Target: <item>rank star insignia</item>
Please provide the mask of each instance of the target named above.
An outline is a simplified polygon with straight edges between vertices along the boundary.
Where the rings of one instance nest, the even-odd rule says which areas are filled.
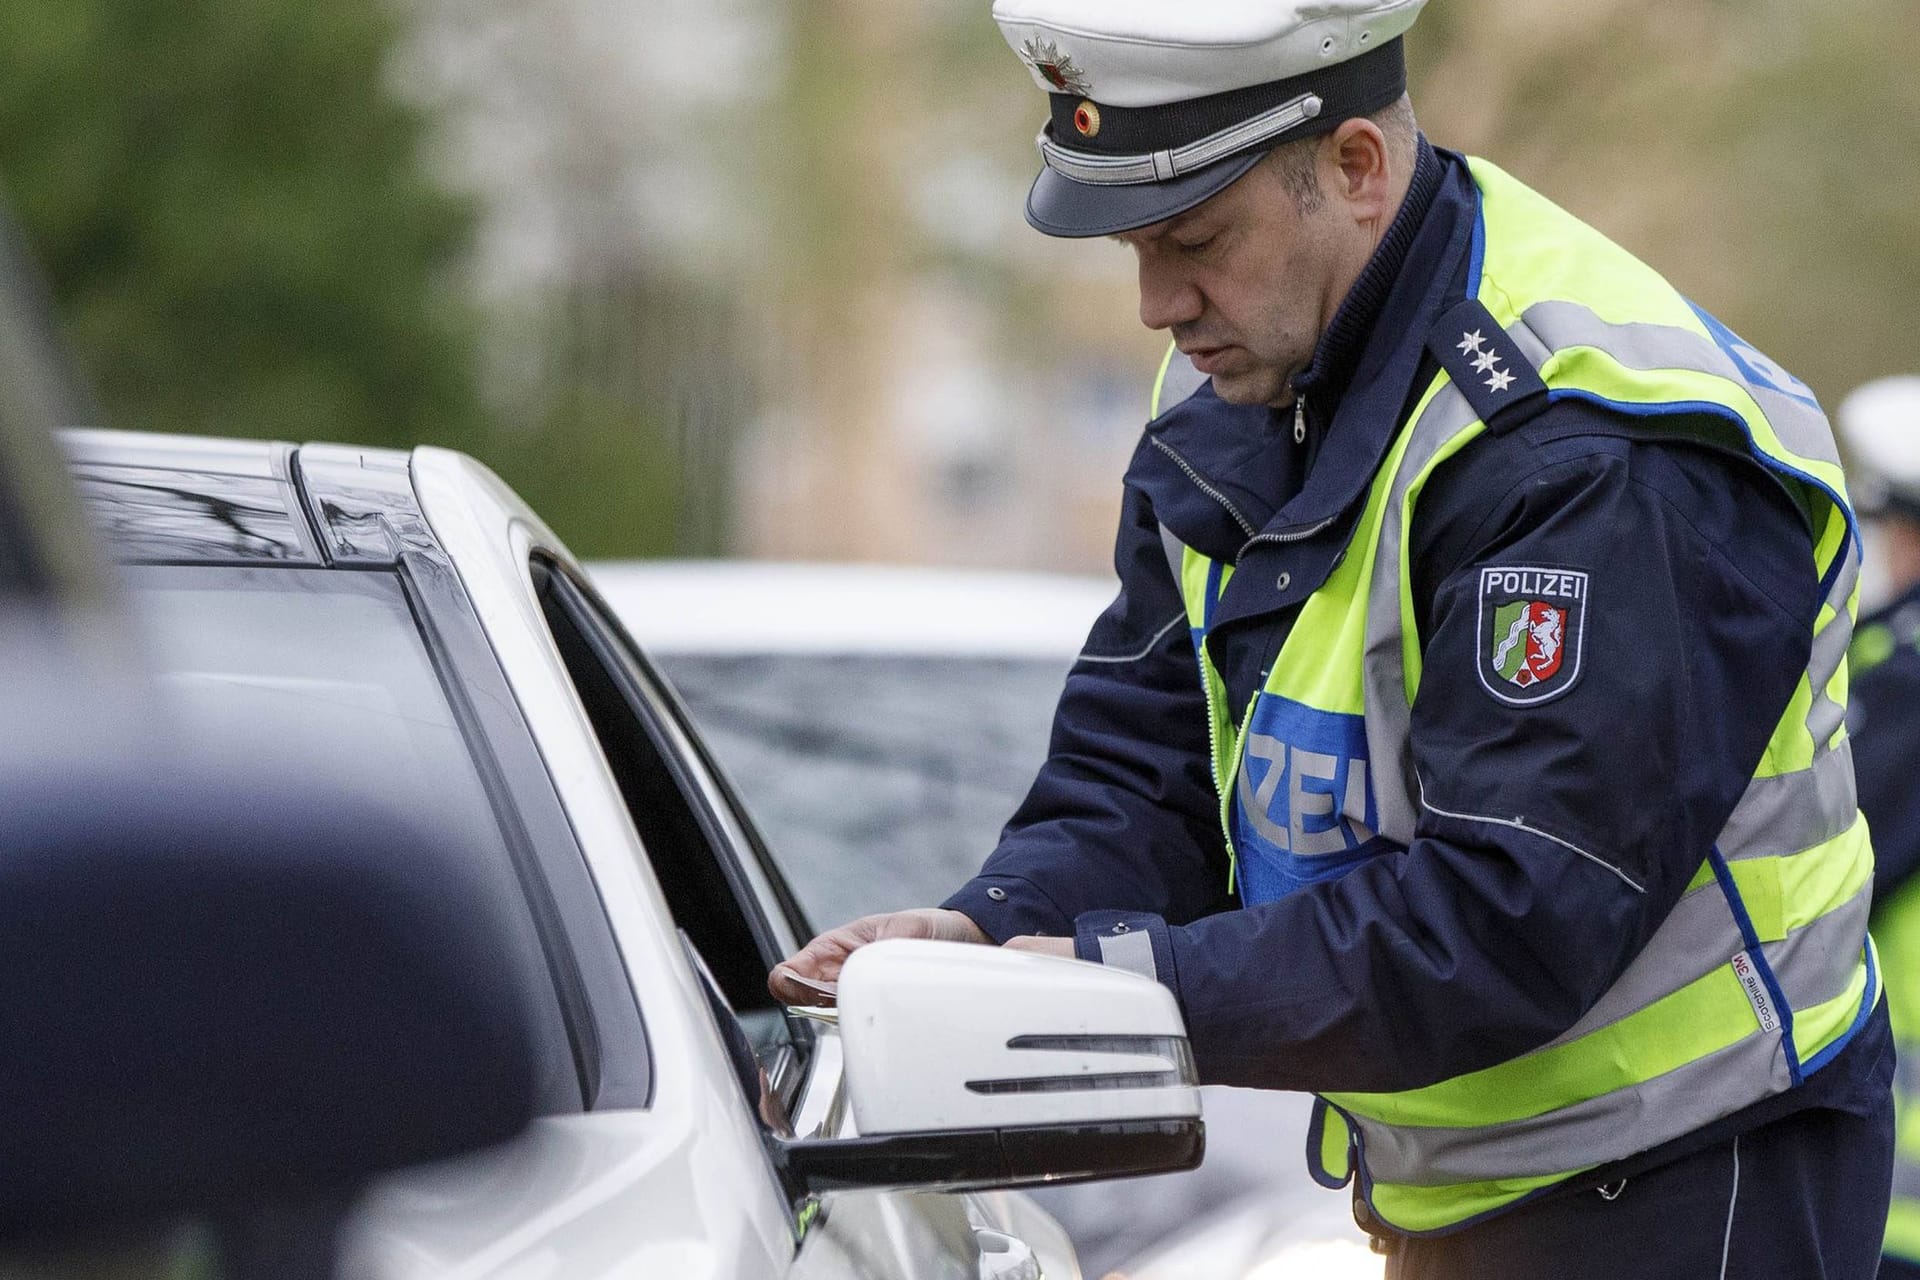
[[[1464,354],[1475,354],[1481,351],[1484,340],[1483,334],[1479,331],[1463,333],[1463,340],[1458,345],[1458,349]]]
[[[1491,350],[1487,350],[1480,353],[1473,361],[1473,367],[1477,373],[1490,373],[1502,358],[1497,353]]]
[[[1020,56],[1052,87],[1061,92],[1091,96],[1091,85],[1083,72],[1075,66],[1071,56],[1061,51],[1053,40],[1030,38],[1023,43]]]
[[[1488,380],[1488,389],[1495,392],[1505,392],[1515,380],[1515,375],[1507,371],[1498,371],[1491,374]]]
[[[1513,706],[1529,706],[1551,700],[1570,690],[1580,675],[1590,576],[1584,572],[1545,566],[1500,566],[1481,569],[1479,599],[1480,635],[1478,673],[1483,687],[1499,701]]]

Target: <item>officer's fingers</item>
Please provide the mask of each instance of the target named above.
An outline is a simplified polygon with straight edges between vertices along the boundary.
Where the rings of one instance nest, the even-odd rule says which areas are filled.
[[[807,986],[804,980],[820,983],[836,983],[844,960],[860,943],[843,927],[816,937],[800,950],[777,965],[769,975],[768,987],[771,994],[787,1003],[798,1004],[826,1003],[827,997],[815,988]]]
[[[801,975],[788,967],[789,962],[784,962],[772,970],[768,979],[768,991],[783,1004],[808,1006],[833,1004],[833,993],[805,984]],[[817,979],[822,982],[831,981],[827,979]]]
[[[965,915],[951,910],[922,908],[867,916],[821,934],[774,969],[769,978],[769,992],[786,1003],[803,1004],[825,1003],[826,996],[796,979],[837,983],[843,963],[857,948],[882,939],[929,939],[988,943],[992,940]]]

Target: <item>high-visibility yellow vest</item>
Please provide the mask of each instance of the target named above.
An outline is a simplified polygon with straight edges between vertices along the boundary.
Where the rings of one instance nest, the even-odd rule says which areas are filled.
[[[1624,974],[1574,1027],[1547,1046],[1489,1068],[1405,1092],[1327,1094],[1333,1113],[1311,1161],[1322,1181],[1344,1179],[1352,1156],[1374,1215],[1396,1230],[1420,1233],[1454,1228],[1595,1167],[1651,1149],[1794,1086],[1829,1060],[1872,1012],[1880,990],[1867,930],[1872,864],[1870,838],[1857,810],[1844,718],[1859,557],[1837,451],[1826,419],[1804,386],[1693,307],[1652,269],[1489,163],[1469,161],[1482,204],[1474,293],[1498,327],[1503,349],[1524,355],[1553,397],[1584,397],[1747,449],[1796,493],[1816,532],[1807,568],[1826,588],[1807,667],[1745,794],[1678,905]],[[1306,602],[1252,704],[1233,709],[1207,647],[1208,619],[1234,572],[1163,531],[1184,597],[1205,687],[1221,822],[1233,853],[1236,814],[1298,858],[1343,857],[1375,833],[1408,846],[1424,801],[1411,762],[1410,713],[1423,671],[1408,562],[1408,534],[1422,489],[1436,468],[1488,429],[1444,370],[1423,392],[1376,474],[1346,556]],[[1261,900],[1242,874],[1242,900]]]

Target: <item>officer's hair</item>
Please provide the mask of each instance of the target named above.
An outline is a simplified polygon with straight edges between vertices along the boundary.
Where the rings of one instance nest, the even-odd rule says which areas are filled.
[[[1318,181],[1316,164],[1321,138],[1315,137],[1281,145],[1270,154],[1269,161],[1301,213],[1307,215],[1317,213],[1324,206],[1325,198]],[[1367,117],[1381,129],[1393,158],[1410,172],[1413,167],[1418,135],[1418,126],[1409,96],[1403,95],[1397,101]]]

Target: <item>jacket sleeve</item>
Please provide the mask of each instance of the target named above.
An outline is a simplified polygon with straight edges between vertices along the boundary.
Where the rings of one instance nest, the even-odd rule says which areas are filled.
[[[1114,563],[1122,585],[1116,600],[1093,626],[1086,646],[1067,679],[1054,721],[1048,760],[979,875],[946,901],[999,941],[1023,934],[1073,935],[1075,918],[1100,908],[1137,909],[1183,923],[1225,906],[1227,865],[1211,774],[1205,703],[1184,610],[1148,499],[1132,488],[1126,489]]]
[[[1544,443],[1523,433],[1468,451],[1428,489],[1415,530],[1415,590],[1426,644],[1410,732],[1423,804],[1410,847],[1389,846],[1342,877],[1258,906],[1173,925],[1143,914],[1098,914],[1081,920],[1078,953],[1099,959],[1096,943],[1115,931],[1149,936],[1156,969],[1182,1002],[1204,1081],[1284,1089],[1385,1091],[1414,1088],[1503,1061],[1543,1045],[1572,1026],[1619,976],[1676,903],[1738,801],[1806,664],[1818,601],[1805,522],[1780,485],[1750,462],[1675,444],[1549,435]],[[1508,706],[1480,681],[1480,567],[1560,567],[1590,574],[1580,674],[1560,695],[1531,706]]]

